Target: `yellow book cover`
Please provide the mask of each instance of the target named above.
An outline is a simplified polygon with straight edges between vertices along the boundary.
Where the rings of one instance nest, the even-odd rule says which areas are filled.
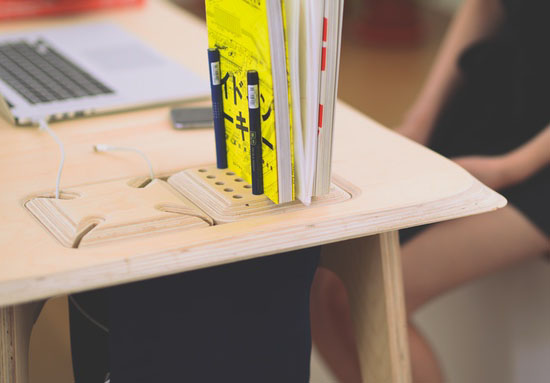
[[[228,168],[251,184],[250,139],[248,116],[247,85],[247,70],[256,70],[259,74],[260,88],[262,147],[264,194],[275,203],[279,203],[279,192],[277,150],[271,53],[266,0],[206,0],[206,13],[208,32],[209,48],[219,48],[223,96],[224,121],[226,136]],[[294,199],[294,167],[293,150],[291,149],[292,195]],[[292,130],[290,126],[290,142],[292,148]],[[287,89],[288,87],[288,59],[287,61]]]

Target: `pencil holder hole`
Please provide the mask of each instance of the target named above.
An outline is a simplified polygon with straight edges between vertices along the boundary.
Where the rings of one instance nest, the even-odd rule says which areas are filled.
[[[228,169],[217,169],[214,165],[209,167],[203,166],[185,170],[171,176],[168,183],[184,196],[193,202],[218,224],[233,222],[266,214],[276,214],[310,208],[297,201],[276,205],[265,194],[257,195],[252,194],[253,187],[248,181]],[[350,199],[352,195],[337,184],[332,184],[329,194],[313,198],[311,205],[318,206],[343,202]],[[208,175],[215,175],[216,179],[210,182],[206,177]],[[206,174],[200,173],[198,169],[208,169]],[[346,187],[353,187],[346,183]],[[220,185],[221,181],[225,185]]]
[[[198,168],[198,172],[204,173],[207,172],[207,169],[201,169],[203,168],[199,169]]]
[[[217,177],[213,175],[209,175],[205,178],[211,179],[215,179]]]
[[[215,184],[219,186],[225,185],[224,184],[224,182],[220,181],[215,182]]]

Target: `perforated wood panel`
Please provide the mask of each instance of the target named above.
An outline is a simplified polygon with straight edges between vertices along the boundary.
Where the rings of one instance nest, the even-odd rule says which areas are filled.
[[[216,224],[231,222],[263,214],[276,214],[308,208],[299,201],[295,201],[279,205],[275,204],[264,195],[253,195],[251,186],[232,172],[226,169],[218,169],[214,166],[187,169],[168,178],[168,183],[188,198],[213,219]],[[316,206],[349,200],[352,195],[333,183],[329,194],[319,197],[314,197],[311,205]],[[348,185],[346,189],[352,189]]]
[[[63,190],[58,200],[52,194],[41,195],[30,197],[25,206],[62,245],[75,248],[100,244],[105,242],[137,236],[149,235],[170,230],[186,230],[231,222],[264,214],[276,214],[308,208],[298,201],[277,205],[273,203],[264,195],[253,195],[251,186],[228,170],[221,170],[212,165],[184,170],[168,178],[167,182],[161,179],[138,178],[105,182],[68,188]],[[312,206],[341,202],[351,199],[351,194],[336,185],[332,185],[330,194],[313,199]]]

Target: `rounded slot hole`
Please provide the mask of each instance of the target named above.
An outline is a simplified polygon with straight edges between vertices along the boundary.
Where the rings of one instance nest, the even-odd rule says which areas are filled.
[[[243,182],[245,181],[241,178],[237,178],[236,177],[235,182]]]
[[[73,192],[62,192],[61,190],[59,197],[61,199],[66,200],[70,200],[75,199],[80,197],[80,194]],[[52,195],[52,198],[55,198],[55,195]]]
[[[227,192],[233,192],[234,190],[230,188],[225,188],[224,191]]]
[[[232,196],[234,197],[232,198],[237,199],[241,199],[244,197],[242,196],[237,194]]]
[[[250,189],[253,187],[251,185],[247,184],[246,184],[242,186],[246,189]]]
[[[80,244],[84,237],[92,231],[96,226],[105,221],[105,217],[88,217],[79,225],[80,227],[76,237],[75,238],[72,245],[72,248],[79,248]]]
[[[236,173],[229,171],[231,172],[226,172],[226,175],[230,176],[234,176],[235,174]]]
[[[205,178],[211,179],[215,179],[217,177],[213,175],[209,175]]]
[[[224,185],[224,182],[220,181],[216,181],[218,182],[215,182],[215,184],[220,186]]]
[[[198,172],[204,173],[207,172],[207,169],[198,169]]]
[[[59,195],[59,199],[62,200],[71,200],[76,199],[80,197],[80,194],[75,192],[68,192],[60,191]],[[48,198],[55,199],[55,193],[49,193],[42,195],[38,196],[38,198]]]
[[[129,186],[135,188],[144,188],[153,181],[152,180],[152,179],[148,177],[139,177],[131,179],[127,182],[128,187]]]
[[[147,178],[144,182],[137,186],[135,187],[140,188],[144,188],[152,182],[152,179],[151,178]]]

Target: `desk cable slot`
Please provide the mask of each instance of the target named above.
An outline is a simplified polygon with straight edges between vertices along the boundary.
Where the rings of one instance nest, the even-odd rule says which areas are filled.
[[[60,194],[60,183],[62,172],[64,166],[66,154],[65,149],[63,143],[58,136],[49,126],[45,118],[38,119],[39,129],[47,132],[56,142],[58,144],[61,156],[56,179],[55,194],[55,198],[59,200]]]

